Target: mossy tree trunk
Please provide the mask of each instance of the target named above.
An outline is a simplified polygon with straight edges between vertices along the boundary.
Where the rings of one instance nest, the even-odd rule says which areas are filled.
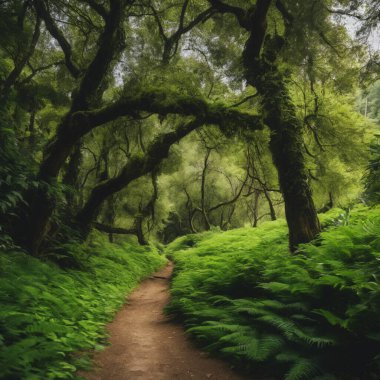
[[[79,141],[75,146],[69,158],[63,177],[63,182],[68,188],[66,191],[67,213],[69,217],[74,214],[77,210],[79,206],[78,198],[78,193],[81,191],[79,178],[81,165],[83,160],[82,151],[82,143]]]
[[[278,171],[278,177],[285,204],[285,212],[289,230],[289,246],[292,253],[296,250],[299,244],[310,242],[317,237],[320,232],[320,226],[307,177],[303,153],[303,146],[302,125],[296,114],[296,110],[287,88],[288,76],[279,69],[277,61],[285,41],[282,37],[277,36],[273,37],[266,35],[267,26],[266,21],[269,8],[272,0],[258,0],[255,7],[249,15],[248,22],[250,34],[243,52],[243,62],[245,69],[245,76],[248,83],[256,88],[262,99],[261,104],[264,115],[264,122],[271,130],[270,143],[270,149],[274,163]]]
[[[82,75],[72,60],[72,53],[70,44],[61,32],[42,1],[36,0],[34,5],[37,14],[44,22],[46,27],[51,35],[60,45],[64,53],[66,66],[74,78],[81,77],[78,89],[73,99],[70,110],[62,120],[58,128],[57,134],[45,150],[43,160],[40,166],[37,178],[42,184],[37,188],[30,189],[26,196],[29,206],[27,214],[22,216],[17,229],[16,237],[29,252],[35,255],[39,252],[42,242],[51,229],[50,221],[56,206],[56,197],[51,189],[56,185],[59,173],[76,144],[84,134],[77,128],[73,128],[71,119],[76,112],[89,110],[101,97],[103,91],[102,84],[114,58],[118,55],[121,50],[123,41],[122,17],[126,2],[122,0],[114,0],[110,2],[110,9],[104,16],[105,24],[103,32],[99,35],[99,47],[92,61]]]
[[[262,95],[263,100],[262,104],[264,112],[266,113],[265,122],[271,130],[270,145],[273,161],[278,171],[279,181],[285,203],[285,212],[289,230],[289,246],[291,251],[295,250],[299,244],[310,242],[320,233],[320,226],[307,177],[302,149],[303,142],[302,131],[302,125],[296,116],[296,112],[285,85],[285,81],[277,70],[273,70],[270,74],[266,73],[265,80],[261,83],[259,78],[255,81],[256,87]]]
[[[282,41],[275,39],[267,38],[262,56],[258,58],[251,59],[248,41],[244,56],[247,81],[257,89],[261,96],[262,100],[261,104],[265,123],[270,129],[270,149],[274,163],[278,171],[278,177],[285,204],[285,212],[289,230],[289,247],[292,252],[296,250],[298,245],[309,242],[317,237],[320,232],[320,226],[307,177],[303,153],[303,146],[302,125],[296,115],[296,110],[287,88],[287,77],[279,69],[275,61],[277,57],[277,49],[281,49]]]

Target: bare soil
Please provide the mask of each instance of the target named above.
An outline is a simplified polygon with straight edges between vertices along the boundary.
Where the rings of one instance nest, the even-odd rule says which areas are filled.
[[[169,281],[172,271],[172,263],[163,269],[150,278],[142,282],[139,288],[132,293],[127,303],[117,315],[115,319],[108,327],[110,335],[110,346],[100,353],[95,354],[95,366],[93,371],[81,375],[90,380],[132,380],[136,379],[149,380],[167,380],[176,379],[185,380],[189,379],[236,380],[249,379],[236,373],[225,363],[215,358],[211,358],[205,353],[196,348],[186,337],[183,328],[166,317],[162,312],[169,299]]]

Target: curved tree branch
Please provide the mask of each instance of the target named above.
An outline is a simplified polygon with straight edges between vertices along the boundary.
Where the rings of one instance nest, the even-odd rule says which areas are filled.
[[[132,181],[152,171],[159,166],[163,159],[167,158],[169,153],[170,147],[184,137],[204,123],[203,119],[194,119],[194,120],[181,125],[174,131],[157,137],[147,149],[147,153],[143,156],[133,156],[123,168],[119,175],[101,183],[94,188],[91,193],[88,200],[82,210],[77,214],[76,219],[79,227],[85,236],[89,232],[91,223],[96,217],[99,212],[102,202],[111,195],[116,193],[123,189]]]
[[[101,95],[97,93],[106,74],[112,62],[122,49],[124,45],[124,34],[122,25],[124,10],[126,6],[129,2],[125,0],[110,0],[110,9],[107,15],[105,26],[103,31],[98,40],[98,49],[93,59],[86,70],[81,81],[78,92],[73,101],[71,112],[88,109],[95,99]]]
[[[216,10],[220,13],[228,13],[233,14],[236,18],[240,26],[245,29],[249,31],[251,28],[251,24],[248,16],[248,12],[246,11],[242,8],[235,6],[230,5],[223,2],[219,0],[209,0],[209,2],[215,10]]]
[[[136,117],[139,112],[144,112],[155,113],[160,115],[177,114],[188,116],[202,117],[206,124],[215,124],[220,125],[222,129],[229,127],[240,129],[255,130],[263,128],[262,118],[259,116],[233,109],[221,104],[212,104],[200,98],[165,92],[158,90],[151,90],[149,91],[142,91],[134,95],[127,95],[111,104],[100,109],[89,111],[79,111],[73,114],[70,121],[72,131],[79,136],[82,136],[96,127],[116,119],[123,116],[131,116]]]
[[[96,12],[97,12],[105,21],[108,15],[108,12],[104,6],[96,1],[97,0],[80,0],[85,3],[86,3]]]
[[[58,61],[56,62],[55,62],[35,68],[29,63],[28,62],[28,66],[32,72],[28,76],[23,79],[18,81],[18,84],[25,84],[29,82],[37,75],[41,72],[48,70],[53,67],[65,64],[64,61]]]
[[[254,98],[258,96],[259,94],[256,92],[255,94],[249,95],[245,97],[241,100],[234,104],[229,107],[233,108],[231,107],[237,107]]]

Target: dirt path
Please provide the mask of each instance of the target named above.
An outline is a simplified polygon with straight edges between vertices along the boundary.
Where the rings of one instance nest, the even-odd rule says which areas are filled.
[[[184,380],[188,379],[241,380],[246,378],[233,373],[227,364],[216,359],[211,358],[197,349],[186,339],[182,327],[169,321],[164,315],[162,311],[169,298],[169,280],[153,277],[144,281],[138,289],[133,292],[127,303],[108,327],[111,337],[111,345],[102,352],[95,355],[95,371],[83,375],[89,380],[168,380],[175,379]],[[172,265],[170,264],[154,275],[169,278],[172,272]]]

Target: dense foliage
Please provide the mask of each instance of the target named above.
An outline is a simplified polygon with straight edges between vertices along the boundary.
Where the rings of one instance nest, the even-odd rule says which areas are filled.
[[[171,311],[181,314],[193,335],[211,349],[254,370],[260,368],[291,380],[310,377],[375,379],[378,369],[378,322],[375,314],[379,312],[378,272],[379,248],[380,152],[378,141],[380,117],[380,55],[373,39],[378,30],[380,9],[377,0],[32,0],[0,0],[0,372],[7,379],[69,378],[82,361],[80,352],[104,342],[103,326],[138,280],[164,262],[150,244],[166,244],[183,235],[167,248],[177,263]],[[141,248],[137,244],[112,245],[118,235],[134,235]],[[341,211],[360,205],[351,212]]]
[[[19,245],[34,255],[41,255],[68,239],[74,231],[84,241],[93,227],[112,234],[112,229],[136,236],[143,245],[151,238],[169,241],[178,235],[207,230],[216,226],[225,230],[286,216],[290,230],[291,248],[316,236],[320,230],[315,211],[334,205],[344,207],[357,200],[363,190],[360,182],[368,157],[367,146],[376,127],[366,116],[377,122],[378,86],[366,86],[372,74],[367,75],[359,108],[356,99],[364,65],[375,55],[366,53],[366,40],[354,38],[341,14],[353,12],[360,19],[378,11],[370,0],[364,16],[356,3],[350,8],[346,1],[288,2],[266,0],[225,2],[218,0],[153,1],[113,0],[103,1],[7,0],[0,3],[0,240],[4,246]],[[362,24],[365,32],[374,27],[374,22]]]
[[[42,262],[19,251],[0,252],[0,378],[5,380],[18,379],[69,379],[74,377],[76,371],[89,365],[88,352],[93,349],[100,349],[108,342],[104,324],[110,321],[125,300],[125,296],[130,293],[140,280],[165,263],[165,259],[152,247],[140,247],[134,243],[111,244],[98,234],[88,246],[68,245],[64,247],[66,251],[75,250],[74,254],[84,263],[85,267],[80,270],[63,270],[53,264]]]
[[[203,347],[245,367],[253,374],[261,373],[288,380],[315,379],[377,379],[380,374],[379,348],[380,276],[379,268],[380,234],[380,208],[368,209],[359,206],[348,214],[338,209],[331,210],[322,220],[325,228],[317,245],[308,244],[301,247],[299,255],[291,256],[286,253],[286,230],[284,221],[268,222],[253,230],[248,228],[225,232],[212,232],[179,238],[168,246],[168,253],[172,255],[176,263],[176,271],[172,286],[172,300],[167,311],[179,315],[183,320],[190,334],[198,340]]]
[[[378,139],[372,143],[370,147],[371,151],[371,157],[367,169],[365,176],[365,182],[366,188],[364,194],[368,202],[373,203],[371,204],[376,204],[380,203],[380,145]]]

